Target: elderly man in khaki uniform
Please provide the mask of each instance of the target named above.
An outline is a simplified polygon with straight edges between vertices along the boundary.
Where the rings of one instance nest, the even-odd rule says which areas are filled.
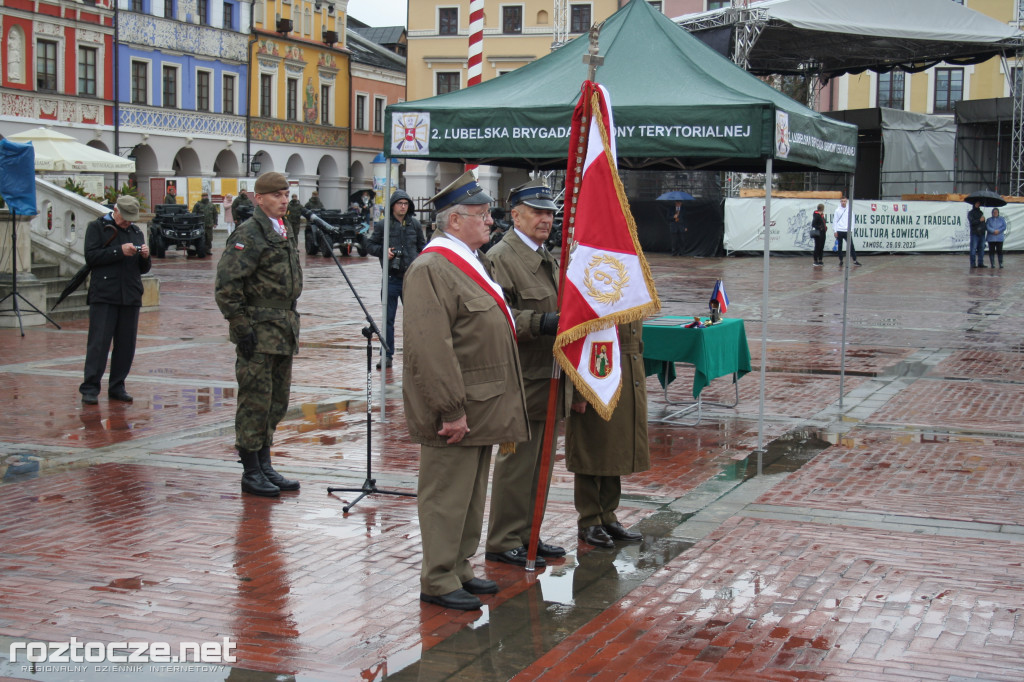
[[[439,231],[404,275],[404,327],[403,399],[409,434],[421,447],[418,487],[418,508],[422,539],[421,600],[448,608],[473,611],[483,605],[476,595],[497,593],[496,582],[475,577],[469,559],[477,550],[480,540],[492,448],[498,442],[500,451],[507,451],[530,436],[513,320],[500,286],[494,282],[489,261],[478,250],[489,239],[489,198],[469,172],[432,197]]]
[[[557,428],[544,434],[553,363],[553,346],[559,318],[557,310],[558,263],[544,246],[552,228],[556,207],[549,187],[534,180],[510,191],[509,201],[514,230],[488,252],[487,257],[492,261],[496,281],[503,286],[513,311],[526,393],[531,435],[530,441],[518,443],[515,453],[498,454],[495,460],[485,556],[487,560],[525,566],[532,525],[543,519],[534,517],[544,438],[551,440],[553,454]],[[539,541],[536,566],[545,566],[544,557],[555,558],[565,555],[565,549]],[[547,472],[547,480],[549,484],[554,457],[552,453]]]
[[[642,341],[642,321],[618,325],[621,358],[622,388],[618,402],[609,421],[604,420],[575,392],[566,428],[566,468],[574,474],[574,501],[578,516],[578,538],[584,542],[599,547],[614,548],[614,541],[642,541],[642,534],[623,528],[615,513],[619,505],[621,494],[621,476],[648,470],[650,466],[647,413],[647,400]]]

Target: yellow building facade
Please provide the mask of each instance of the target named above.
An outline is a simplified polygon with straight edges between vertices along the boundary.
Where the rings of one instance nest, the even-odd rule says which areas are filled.
[[[619,9],[625,0],[525,0],[518,2],[485,0],[482,48],[482,80],[488,80],[523,66],[550,53],[557,37],[570,40],[588,31],[593,24],[602,21]],[[412,101],[467,87],[470,28],[470,0],[434,0],[433,2],[409,1],[408,9],[407,100]],[[409,160],[405,168],[406,189],[414,198],[429,197],[463,171],[460,165]],[[526,180],[526,171],[481,167],[477,171],[481,185],[494,197],[503,197],[508,189]]]
[[[562,18],[569,40],[587,31],[593,23],[602,21],[622,6],[619,0],[594,0],[586,2],[535,0],[512,3],[496,0],[485,0],[484,12],[482,79],[487,80],[520,67],[550,53],[556,34],[556,5],[563,9]],[[466,87],[468,78],[468,52],[470,13],[469,0],[447,1],[410,2],[408,18],[408,100],[415,100]]]
[[[837,110],[871,108],[881,106],[925,114],[952,114],[955,101],[1009,97],[1012,90],[1004,65],[998,57],[979,64],[963,66],[941,64],[919,73],[903,73],[879,74],[871,72],[843,76],[837,79],[831,102],[822,102],[819,108]],[[964,0],[963,4],[971,9],[1008,24],[1016,22],[1017,0]]]
[[[256,160],[260,172],[276,171],[285,173],[293,183],[295,192],[303,202],[317,189],[328,208],[347,208],[350,133],[349,56],[346,49],[345,12],[348,2],[325,0],[257,0],[253,5],[253,30],[250,38],[249,107],[249,166]]]

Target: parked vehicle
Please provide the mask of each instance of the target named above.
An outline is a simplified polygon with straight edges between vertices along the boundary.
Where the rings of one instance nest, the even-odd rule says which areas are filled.
[[[343,212],[331,209],[320,209],[312,212],[330,226],[330,230],[319,225],[318,230],[322,237],[318,243],[313,234],[312,227],[307,225],[305,235],[305,248],[308,255],[320,254],[325,257],[331,257],[335,246],[337,246],[341,255],[350,256],[354,247],[359,256],[367,256],[366,244],[369,237],[369,224],[363,220],[363,214],[358,211]]]
[[[158,258],[165,258],[167,249],[172,248],[186,251],[188,255],[200,255],[209,252],[210,245],[205,244],[205,234],[203,216],[190,213],[187,206],[179,204],[157,204],[154,209],[155,215],[149,226],[149,243],[151,254]]]

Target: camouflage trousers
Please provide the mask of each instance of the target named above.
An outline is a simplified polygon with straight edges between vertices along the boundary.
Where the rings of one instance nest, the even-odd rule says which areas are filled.
[[[238,384],[237,405],[235,421],[236,448],[255,451],[272,444],[274,431],[286,412],[289,400],[293,357],[289,355],[268,354],[257,352],[248,360],[236,355],[236,377]]]

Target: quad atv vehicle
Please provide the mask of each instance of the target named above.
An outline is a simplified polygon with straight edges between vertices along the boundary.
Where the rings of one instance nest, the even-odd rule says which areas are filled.
[[[321,241],[317,242],[314,238],[312,228],[307,224],[305,235],[305,247],[307,255],[314,255],[318,253],[325,257],[331,258],[334,246],[338,247],[341,255],[350,256],[354,247],[359,256],[367,256],[366,243],[369,237],[369,225],[363,221],[362,214],[358,211],[343,212],[338,210],[328,209],[312,211],[332,228],[330,230],[318,225],[318,230],[321,234]]]
[[[155,215],[149,226],[149,243],[151,254],[158,258],[165,258],[168,247],[186,251],[188,255],[201,255],[209,251],[210,245],[205,244],[205,230],[202,216],[190,213],[186,206],[179,204],[157,204],[155,208]]]

